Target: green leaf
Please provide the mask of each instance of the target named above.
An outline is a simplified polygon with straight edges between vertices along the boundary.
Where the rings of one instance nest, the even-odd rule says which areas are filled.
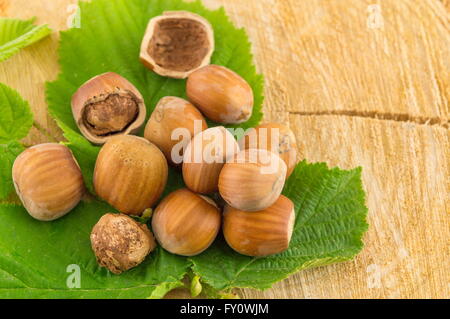
[[[25,148],[19,143],[15,141],[12,141],[7,144],[0,144],[0,200],[6,199],[14,190],[12,178],[12,167],[15,159]]]
[[[98,266],[90,246],[89,234],[93,226],[102,215],[113,210],[106,204],[96,201],[82,203],[73,211],[64,217],[53,222],[42,222],[35,220],[29,216],[25,209],[19,206],[10,206],[0,205],[1,222],[0,227],[0,297],[5,298],[159,298],[172,289],[182,285],[181,281],[189,265],[186,259],[172,255],[159,248],[148,257],[140,266],[118,276],[112,274],[105,269]],[[78,282],[70,280],[75,273],[73,269],[79,269],[79,289],[75,283],[68,287],[67,282],[74,283]]]
[[[33,117],[28,102],[23,99],[16,91],[1,83],[0,84],[0,143],[7,143],[14,140],[19,140],[26,137],[33,123]]]
[[[189,258],[193,263],[193,270],[202,280],[218,290],[229,289],[237,287],[267,289],[274,283],[300,270],[352,259],[363,248],[362,236],[367,229],[366,217],[365,194],[362,187],[360,168],[349,171],[337,169],[330,169],[324,164],[308,164],[302,161],[297,167],[285,186],[284,194],[295,203],[296,221],[290,247],[287,251],[280,254],[264,258],[253,258],[240,255],[227,246],[223,239],[218,240],[215,245],[200,256]]]
[[[35,26],[33,23],[35,19],[25,20],[6,18],[0,18],[0,62],[4,61],[16,53],[21,49],[30,45],[49,35],[52,30],[46,25]]]

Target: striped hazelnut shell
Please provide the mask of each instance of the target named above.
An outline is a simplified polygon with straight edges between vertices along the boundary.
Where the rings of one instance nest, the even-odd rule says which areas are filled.
[[[89,80],[80,87],[73,96],[71,103],[73,116],[77,125],[84,137],[94,144],[98,145],[102,145],[109,139],[114,136],[120,135],[137,134],[145,122],[146,114],[146,109],[142,95],[133,84],[121,76],[113,72],[109,72],[96,76]]]
[[[196,135],[187,146],[184,154],[182,171],[185,184],[192,191],[203,194],[210,194],[217,191],[220,172],[228,159],[232,157],[239,152],[239,147],[232,134],[225,127],[212,127]]]
[[[239,141],[239,143],[241,150],[254,148],[257,149],[266,149],[279,155],[281,159],[283,159],[287,166],[287,178],[291,175],[297,164],[297,147],[295,135],[293,133],[287,126],[277,123],[267,123],[248,130],[244,136]]]
[[[27,149],[18,156],[13,164],[12,175],[14,184],[16,191],[28,213],[36,219],[43,221],[50,221],[61,217],[71,211],[80,201],[85,191],[82,174],[80,169],[72,153],[69,148],[63,145],[54,143],[46,143],[33,146]]]
[[[220,194],[229,205],[235,208],[246,211],[257,211],[265,209],[273,204],[279,198],[285,183],[287,167],[283,160],[277,155],[266,150],[249,149],[242,151],[226,163],[220,173],[218,186]]]
[[[263,210],[254,212],[247,212],[234,208],[230,206],[226,206],[224,212],[223,231],[225,239],[229,246],[238,253],[249,256],[258,257],[262,257],[279,253],[288,249],[294,226],[295,220],[294,203],[282,194],[273,205]]]
[[[158,201],[166,185],[168,176],[168,167],[167,162],[163,154],[156,146],[145,139],[140,137],[129,135],[111,137],[100,150],[95,166],[93,182],[95,191],[99,197],[103,199],[119,211],[125,214],[141,215],[145,209],[150,208]]]
[[[187,101],[181,98],[169,96],[161,99],[156,106],[146,126],[144,136],[148,140],[158,146],[164,154],[169,163],[176,166],[182,164],[183,155],[183,151],[194,135],[199,133],[208,128],[207,124],[203,116],[197,108]]]
[[[216,237],[220,229],[221,223],[221,213],[219,209],[212,199],[194,193],[186,189],[180,189],[170,194],[165,198],[161,202],[156,209],[152,218],[152,226],[156,239],[163,248],[174,254],[185,256],[191,256],[198,255],[209,247]]]
[[[189,76],[187,82],[186,91],[188,98],[206,117],[215,122],[225,124],[238,124],[248,121],[251,116],[253,111],[254,99],[252,88],[243,78],[233,71],[225,67],[216,65],[209,65],[196,71]]]

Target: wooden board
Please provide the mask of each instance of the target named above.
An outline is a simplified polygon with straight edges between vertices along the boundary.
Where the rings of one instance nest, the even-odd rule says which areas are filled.
[[[364,239],[365,249],[353,261],[301,272],[263,292],[245,289],[237,292],[244,298],[449,298],[450,225],[449,221],[450,205],[450,35],[449,2],[445,0],[329,0],[203,0],[211,9],[223,5],[237,26],[245,27],[253,43],[257,67],[266,77],[265,120],[288,122],[297,136],[301,157],[313,161],[322,161],[345,168],[362,166],[369,210],[369,230]],[[60,130],[47,114],[44,96],[44,82],[55,79],[58,72],[57,55],[57,34],[25,50],[0,65],[0,81],[14,87],[30,102],[35,113],[36,127],[25,141],[32,144],[48,140],[47,132],[61,139]],[[27,18],[37,15],[39,23],[48,23],[57,30],[66,28],[68,16],[74,12],[69,6],[75,0],[0,0],[0,15]],[[180,290],[170,293],[170,297],[188,297],[186,292]]]

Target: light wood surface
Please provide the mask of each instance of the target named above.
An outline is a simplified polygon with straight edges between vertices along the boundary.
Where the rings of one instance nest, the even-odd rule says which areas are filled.
[[[344,168],[362,166],[369,210],[369,230],[364,239],[365,248],[353,261],[301,272],[265,291],[239,290],[241,297],[249,298],[449,298],[450,250],[450,194],[450,26],[449,1],[442,0],[203,0],[211,9],[223,5],[235,24],[246,29],[253,43],[257,67],[266,77],[265,120],[289,123],[297,137],[301,156],[312,162],[321,161]],[[44,91],[44,82],[55,79],[58,72],[57,55],[57,33],[0,64],[0,81],[14,87],[30,102],[35,114],[36,126],[25,142],[30,144],[47,141],[49,134],[61,138],[59,129],[47,114]],[[49,23],[55,30],[66,29],[67,19],[72,12],[68,6],[75,0],[0,0],[0,15],[27,18],[37,15],[39,23]],[[170,297],[187,297],[186,292],[180,290],[170,293]]]

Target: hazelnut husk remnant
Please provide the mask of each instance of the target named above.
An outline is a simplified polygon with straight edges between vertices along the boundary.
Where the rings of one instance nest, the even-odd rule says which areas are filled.
[[[223,234],[229,246],[239,253],[248,256],[261,257],[276,254],[288,249],[293,231],[295,220],[294,203],[282,194],[273,205],[263,210],[254,212],[246,212],[227,205],[224,211]]]
[[[212,127],[196,135],[187,146],[184,154],[182,170],[184,181],[187,187],[192,191],[203,194],[210,194],[218,190],[219,175],[227,160],[239,152],[239,146],[231,133],[225,127]]]
[[[114,136],[101,148],[95,165],[93,181],[95,190],[98,196],[102,198],[119,211],[126,214],[141,215],[147,208],[151,208],[159,199],[166,185],[168,176],[168,167],[167,162],[162,152],[154,145],[147,140],[143,138],[131,135]]]
[[[208,65],[192,73],[187,80],[186,92],[189,100],[208,118],[218,123],[227,124],[238,124],[248,121],[251,116],[253,111],[254,99],[252,88],[243,78],[233,71],[222,66],[214,65]]]
[[[72,111],[76,122],[82,134],[91,142],[98,145],[104,144],[111,136],[131,134],[137,133],[144,123],[146,114],[146,108],[141,94],[129,81],[114,72],[109,72],[93,78],[82,85],[72,97]]]
[[[146,225],[137,222],[128,215],[108,213],[101,217],[93,229],[90,236],[92,248],[100,266],[105,267],[115,274],[119,274],[140,264],[150,252],[156,248],[156,244],[152,234]]]
[[[266,149],[279,155],[281,159],[283,159],[287,166],[287,178],[291,175],[297,163],[297,147],[295,135],[293,133],[287,126],[277,123],[266,123],[268,124],[263,124],[251,129],[240,139],[239,144],[241,149]]]
[[[148,122],[145,129],[144,137],[161,149],[169,162],[176,166],[181,164],[184,150],[194,135],[208,128],[205,120],[203,116],[197,108],[187,101],[181,98],[169,96],[163,98],[159,101]],[[176,145],[180,146],[176,149],[173,149]],[[177,133],[183,133],[183,135],[177,135]]]
[[[220,194],[227,203],[231,206],[238,209],[251,212],[256,211],[263,210],[270,206],[279,198],[285,183],[287,168],[283,160],[277,155],[266,150],[250,149],[242,151],[224,165],[223,169],[220,173],[218,186]]]
[[[150,20],[143,40],[141,45],[140,60],[144,65],[158,74],[164,76],[183,79],[197,69],[209,64],[214,48],[214,38],[213,29],[210,23],[202,17],[196,14],[185,11],[168,11],[161,15]]]
[[[34,146],[27,149],[18,156],[13,164],[12,175],[13,180],[16,191],[28,213],[36,219],[43,221],[50,221],[61,217],[71,211],[80,201],[85,191],[82,174],[80,169],[72,153],[69,148],[63,145],[54,143],[47,143]]]
[[[163,248],[172,253],[185,256],[191,256],[198,255],[209,247],[216,237],[220,229],[221,223],[221,212],[213,200],[207,197],[196,194],[186,189],[180,189],[170,194],[165,198],[161,202],[156,209],[152,218],[152,228],[155,234],[157,240]]]

